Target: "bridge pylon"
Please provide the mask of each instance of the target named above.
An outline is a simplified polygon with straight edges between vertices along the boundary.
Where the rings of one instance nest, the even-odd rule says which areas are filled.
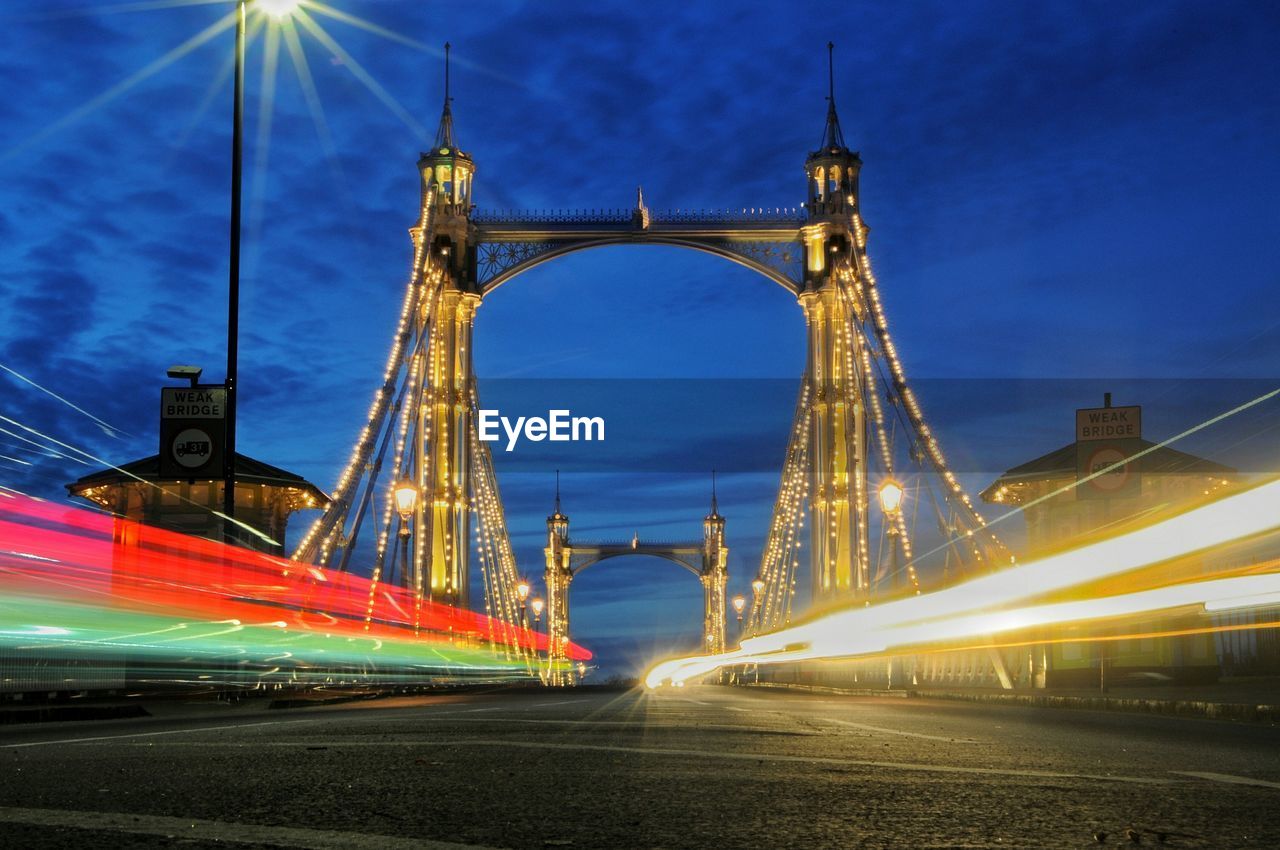
[[[867,453],[868,438],[861,338],[850,330],[863,319],[864,308],[840,286],[839,269],[851,260],[861,158],[845,145],[832,92],[821,144],[804,162],[808,185],[807,222],[801,229],[805,253],[804,280],[797,297],[807,322],[807,351],[804,381],[811,407],[808,418],[808,491],[811,514],[810,549],[812,596],[815,603],[850,597],[865,597],[870,591]]]

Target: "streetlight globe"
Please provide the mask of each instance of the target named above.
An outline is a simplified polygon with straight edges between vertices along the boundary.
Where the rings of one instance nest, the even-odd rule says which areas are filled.
[[[522,581],[517,586],[517,590],[519,598],[522,603],[528,598],[531,588],[528,581]]]
[[[746,601],[742,595],[738,595],[732,598],[732,605],[735,611],[738,615],[742,614],[745,607]]]
[[[282,19],[292,14],[300,5],[300,0],[254,0],[254,5],[259,8],[265,13],[277,19]]]
[[[765,587],[765,582],[761,579],[757,578],[752,583],[752,589],[755,595],[758,595],[762,593]]]
[[[406,477],[396,484],[393,490],[393,494],[397,511],[403,521],[408,522],[414,511],[418,495],[418,487]]]
[[[544,607],[544,601],[540,598],[534,598],[530,604],[533,611],[534,611],[535,617],[540,617]]]
[[[901,506],[904,494],[903,488],[894,479],[887,479],[879,488],[878,494],[882,511],[888,515],[896,514]]]

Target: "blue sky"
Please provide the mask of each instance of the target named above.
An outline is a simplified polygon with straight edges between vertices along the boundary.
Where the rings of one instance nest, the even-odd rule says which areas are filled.
[[[1280,10],[1268,3],[802,3],[787,9],[764,3],[444,3],[332,1],[332,5],[402,36],[396,42],[328,17],[315,17],[386,93],[375,98],[346,60],[303,34],[330,141],[317,131],[293,68],[282,54],[266,146],[262,145],[263,39],[250,45],[239,447],[330,488],[360,425],[384,361],[408,269],[418,190],[415,162],[439,119],[442,42],[453,42],[456,136],[478,165],[474,197],[481,208],[629,207],[640,183],[652,208],[795,206],[803,200],[803,160],[823,130],[827,40],[836,41],[836,93],[847,141],[863,155],[862,205],[891,326],[929,417],[975,489],[1006,468],[1070,441],[1071,412],[1126,378],[1130,402],[1147,404],[1147,436],[1169,436],[1255,385],[1206,392],[1212,381],[1277,377],[1280,196]],[[0,361],[126,432],[112,439],[84,417],[0,373],[0,412],[119,463],[154,452],[156,392],[172,362],[200,363],[214,381],[223,373],[230,120],[228,31],[109,99],[99,97],[231,11],[231,4],[8,2],[0,13],[8,41],[0,70]],[[483,379],[799,378],[804,324],[792,297],[775,285],[725,261],[671,248],[611,248],[571,256],[535,269],[492,294],[477,317],[476,368]],[[754,573],[791,411],[773,406],[733,417],[654,415],[654,436],[671,442],[671,469],[604,470],[565,477],[565,508],[584,536],[696,536],[724,428],[774,450],[756,469],[721,479],[736,590]],[[636,559],[595,567],[574,586],[575,635],[618,665],[624,657],[697,637],[701,589],[678,567]],[[542,521],[550,506],[550,471],[496,461],[522,567],[540,574]],[[0,482],[49,497],[89,467],[10,451],[31,466],[0,459]],[[1262,439],[1211,438],[1197,448],[1236,463]]]

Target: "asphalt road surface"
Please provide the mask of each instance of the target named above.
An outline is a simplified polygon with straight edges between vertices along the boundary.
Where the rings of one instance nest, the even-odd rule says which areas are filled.
[[[548,691],[500,692],[397,698],[283,711],[212,705],[163,706],[150,718],[0,728],[0,848],[83,847],[525,848],[1128,847],[1280,847],[1280,728],[1202,720],[907,699],[827,697],[768,691],[703,687],[657,693]]]

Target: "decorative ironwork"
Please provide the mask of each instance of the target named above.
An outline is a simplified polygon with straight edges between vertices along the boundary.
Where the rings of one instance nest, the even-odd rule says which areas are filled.
[[[799,207],[752,208],[709,210],[681,210],[649,211],[651,224],[700,224],[713,226],[769,223],[799,226],[806,222],[806,211]],[[597,224],[624,225],[633,223],[634,209],[534,210],[482,210],[473,208],[470,217],[471,222],[478,225],[525,224],[548,225],[573,224]]]
[[[799,288],[803,281],[803,251],[798,236],[792,241],[745,240],[700,236],[682,237],[678,234],[655,232],[651,230],[647,241],[658,243],[682,243],[694,247],[700,247],[724,255],[735,255],[753,264],[769,270]],[[575,245],[600,244],[598,236],[585,234],[581,236],[567,234],[565,239],[530,241],[506,241],[482,242],[478,243],[477,281],[482,287],[524,266],[533,264],[541,257],[552,252],[572,250]]]
[[[612,209],[570,210],[517,210],[485,211],[473,209],[469,220],[475,224],[531,224],[546,225],[569,224],[628,224],[632,222],[633,210]]]
[[[575,575],[584,569],[606,559],[630,555],[645,555],[659,558],[675,563],[701,576],[703,569],[702,544],[698,542],[659,542],[643,541],[635,544],[628,542],[570,544],[570,570]]]
[[[564,243],[554,242],[493,242],[478,244],[477,273],[478,283],[483,284],[492,280],[505,272],[558,248],[563,247]]]
[[[752,262],[770,269],[799,286],[803,283],[803,254],[802,245],[799,241],[789,242],[719,240],[709,240],[699,239],[698,242],[719,248],[725,252],[738,255]]]
[[[739,210],[683,210],[652,212],[651,219],[654,224],[694,224],[727,225],[769,223],[794,225],[798,226],[806,222],[806,211],[802,208],[743,208]]]

